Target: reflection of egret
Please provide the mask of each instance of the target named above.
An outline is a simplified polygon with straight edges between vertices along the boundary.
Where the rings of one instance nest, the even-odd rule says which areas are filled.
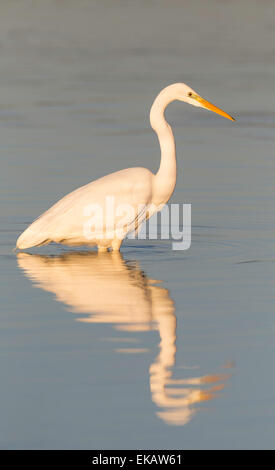
[[[129,168],[109,174],[75,190],[64,197],[55,204],[30,225],[20,236],[17,241],[17,248],[23,249],[55,242],[71,245],[81,245],[86,244],[97,245],[99,251],[105,251],[111,247],[114,251],[119,250],[122,240],[128,233],[138,229],[142,222],[159,210],[170,198],[175,188],[177,171],[175,146],[173,133],[164,116],[164,112],[168,104],[175,100],[183,101],[197,107],[208,109],[229,119],[234,120],[231,116],[204,99],[188,86],[183,83],[175,83],[163,89],[153,103],[150,114],[150,122],[158,137],[161,149],[161,160],[158,172],[154,174],[145,167]],[[90,205],[101,209],[93,217],[93,223],[96,227],[88,238],[85,228]],[[113,202],[113,207],[111,211],[106,208],[106,200],[110,195]],[[125,205],[127,205],[127,209],[125,213]]]
[[[182,425],[188,422],[196,411],[195,404],[215,397],[215,392],[224,386],[223,381],[229,376],[221,375],[211,375],[197,378],[177,379],[172,379],[172,368],[175,364],[176,344],[176,318],[174,312],[174,305],[168,290],[158,285],[141,271],[136,262],[125,262],[119,253],[114,253],[110,255],[93,253],[75,253],[58,256],[50,256],[33,255],[22,253],[18,254],[18,262],[20,267],[36,286],[55,294],[57,300],[68,306],[72,312],[83,314],[77,321],[88,323],[111,323],[117,330],[132,331],[158,330],[161,338],[159,355],[150,367],[150,385],[153,402],[161,409],[157,414],[164,421],[169,424]],[[119,349],[123,352],[140,352],[136,349]],[[206,388],[211,382],[213,387]]]

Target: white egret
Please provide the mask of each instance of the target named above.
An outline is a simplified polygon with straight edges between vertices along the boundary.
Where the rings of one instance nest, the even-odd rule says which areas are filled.
[[[99,251],[106,251],[110,248],[115,251],[119,251],[123,239],[128,233],[138,229],[142,222],[159,210],[168,201],[174,190],[176,182],[176,157],[174,136],[171,128],[165,119],[164,112],[168,104],[175,100],[183,101],[197,107],[208,109],[233,121],[233,117],[204,99],[184,83],[175,83],[163,89],[156,98],[151,108],[150,115],[151,126],[158,136],[161,152],[161,158],[159,170],[155,175],[150,170],[141,167],[129,168],[109,174],[73,191],[60,200],[31,224],[20,236],[17,241],[17,249],[24,249],[35,246],[39,246],[54,242],[69,245],[96,245]],[[90,237],[85,230],[89,215],[95,207],[101,208],[102,212],[93,217],[93,224],[96,228]],[[106,207],[106,200],[111,197],[113,205],[111,213]],[[133,210],[124,210],[125,206]]]

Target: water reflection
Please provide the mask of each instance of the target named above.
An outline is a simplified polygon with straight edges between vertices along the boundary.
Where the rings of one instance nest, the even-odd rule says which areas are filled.
[[[125,261],[119,253],[98,254],[93,252],[85,253],[74,252],[56,256],[34,255],[23,253],[18,254],[18,265],[31,280],[35,286],[55,294],[57,300],[67,305],[72,312],[85,315],[77,317],[77,321],[88,323],[111,323],[114,328],[128,332],[139,331],[158,330],[161,340],[159,345],[160,351],[158,356],[149,368],[150,387],[152,400],[159,408],[157,416],[169,425],[185,425],[200,408],[193,406],[205,400],[212,400],[223,387],[229,375],[220,374],[177,379],[173,378],[173,368],[175,364],[176,348],[176,320],[174,304],[167,289],[157,284],[155,280],[149,279],[139,267],[137,262]],[[117,352],[136,353],[141,349],[127,348],[117,350]]]

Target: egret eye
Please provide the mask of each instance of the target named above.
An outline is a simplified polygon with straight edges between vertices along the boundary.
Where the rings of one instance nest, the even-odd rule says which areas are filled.
[[[188,96],[191,97],[192,97],[192,92],[188,92]]]

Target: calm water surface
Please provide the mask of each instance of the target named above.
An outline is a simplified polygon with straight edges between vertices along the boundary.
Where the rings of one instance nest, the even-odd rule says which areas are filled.
[[[0,363],[0,448],[6,449],[83,448],[117,449],[134,448],[199,449],[210,448],[275,448],[275,407],[274,341],[275,259],[274,177],[275,107],[275,67],[274,58],[275,4],[270,1],[211,2],[195,1],[189,4],[180,0],[128,2],[122,1],[3,1],[1,6],[0,51],[0,162],[0,294],[1,298]],[[204,111],[175,102],[169,107],[167,118],[174,128],[177,145],[179,171],[176,189],[171,201],[192,203],[192,247],[187,252],[173,251],[170,242],[127,240],[120,255],[101,255],[52,245],[16,255],[12,251],[17,237],[33,219],[64,194],[106,173],[130,166],[145,166],[156,172],[159,161],[157,139],[149,127],[148,114],[151,103],[161,88],[174,81],[185,81],[204,96],[238,118],[235,124]]]

